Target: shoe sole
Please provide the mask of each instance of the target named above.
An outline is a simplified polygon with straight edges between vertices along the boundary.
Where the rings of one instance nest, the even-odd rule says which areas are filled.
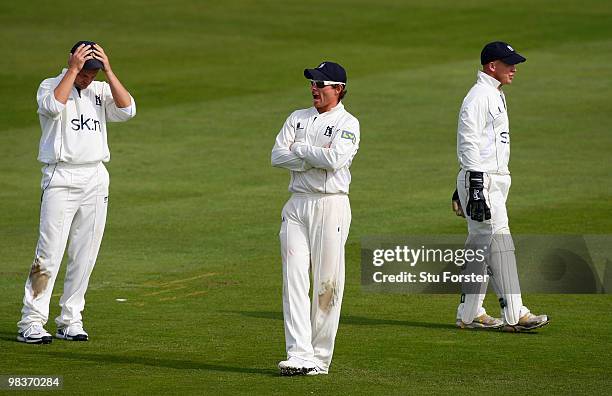
[[[75,336],[71,336],[60,334],[62,333],[56,333],[56,338],[65,340],[69,341],[73,341],[82,342],[88,341],[88,336],[81,334]]]
[[[477,330],[496,330],[504,326],[503,323],[499,325],[487,325],[473,322],[469,324],[466,324],[461,321],[457,321],[459,322],[456,322],[456,327],[460,329]]]
[[[28,344],[51,344],[52,342],[52,337],[50,336],[45,336],[40,338],[36,338],[36,339],[32,338],[24,337],[20,335],[17,336],[17,341],[20,342]]]
[[[549,316],[547,321],[530,327],[526,327],[521,325],[515,325],[513,326],[509,325],[505,325],[502,329],[503,332],[519,333],[520,332],[530,332],[533,330],[541,328],[545,326],[550,323],[550,318]]]

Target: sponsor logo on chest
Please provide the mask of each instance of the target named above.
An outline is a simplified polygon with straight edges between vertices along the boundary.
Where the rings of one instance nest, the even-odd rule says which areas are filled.
[[[72,125],[71,129],[75,131],[87,130],[90,131],[101,131],[101,125],[99,120],[92,118],[86,118],[81,113],[80,118],[75,118],[70,121]]]

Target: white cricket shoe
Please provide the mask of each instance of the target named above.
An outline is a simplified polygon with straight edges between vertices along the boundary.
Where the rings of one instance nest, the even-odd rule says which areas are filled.
[[[309,376],[322,375],[327,375],[329,371],[325,370],[324,370],[317,366],[313,367],[315,368],[309,369],[309,371],[305,374]]]
[[[52,337],[50,333],[48,333],[40,323],[33,323],[24,331],[19,333],[17,337],[17,341],[30,344],[50,344],[52,341]]]
[[[476,318],[469,324],[464,323],[461,319],[457,319],[456,324],[457,327],[463,329],[497,329],[503,327],[504,323],[501,319],[495,318],[485,313],[482,315]]]
[[[506,324],[502,330],[505,332],[521,332],[530,331],[535,329],[540,328],[546,325],[550,322],[550,318],[546,314],[540,315],[535,315],[529,312],[525,316],[521,317],[516,325],[510,325]]]
[[[56,335],[56,338],[63,339],[71,341],[88,341],[88,334],[83,328],[81,324],[74,324],[67,326],[58,328]]]
[[[309,361],[295,357],[291,357],[287,360],[279,362],[278,367],[280,371],[280,376],[288,376],[305,375],[318,368],[315,364]]]

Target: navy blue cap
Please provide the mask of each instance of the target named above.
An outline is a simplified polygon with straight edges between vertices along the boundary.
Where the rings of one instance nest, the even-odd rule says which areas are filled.
[[[100,60],[96,59],[88,59],[85,63],[83,67],[83,69],[90,70],[102,69],[103,68],[103,64]],[[75,52],[78,47],[82,44],[88,45],[92,47],[97,43],[90,41],[78,41],[72,48],[70,52],[72,54]]]
[[[345,85],[347,81],[347,77],[345,69],[340,65],[336,63],[328,61],[323,61],[320,65],[313,69],[304,69],[304,76],[308,79],[312,80],[329,81],[345,83]]]
[[[481,63],[482,65],[496,60],[500,60],[506,64],[513,65],[527,61],[525,58],[519,54],[507,43],[498,41],[486,44],[481,53]]]

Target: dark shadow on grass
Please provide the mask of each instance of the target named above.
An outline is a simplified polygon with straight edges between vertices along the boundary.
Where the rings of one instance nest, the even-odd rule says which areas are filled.
[[[398,326],[415,327],[445,329],[455,329],[454,324],[425,322],[401,320],[373,318],[351,315],[341,315],[340,323],[348,325],[363,325],[368,326],[391,325]],[[264,319],[282,320],[283,318],[282,312],[266,311],[225,311],[225,312],[243,315],[249,317]]]
[[[533,335],[540,334],[538,330],[512,333],[513,332],[505,332],[498,330],[476,329],[465,329],[461,330],[456,327],[454,323],[438,323],[403,320],[384,319],[372,318],[350,315],[341,315],[340,323],[350,325],[362,325],[369,326],[388,325],[425,328],[434,329],[450,329],[463,332],[481,332],[502,334]],[[268,311],[221,311],[227,313],[238,314],[253,318],[266,319],[283,320],[283,316],[282,312]]]
[[[242,373],[251,374],[258,374],[268,376],[278,376],[278,371],[273,369],[264,369],[245,367],[234,367],[195,361],[191,360],[185,360],[123,355],[118,354],[86,353],[74,351],[43,351],[37,350],[32,352],[39,356],[43,354],[54,357],[72,360],[77,360],[109,364],[135,364],[147,366],[176,369],[199,370]]]

